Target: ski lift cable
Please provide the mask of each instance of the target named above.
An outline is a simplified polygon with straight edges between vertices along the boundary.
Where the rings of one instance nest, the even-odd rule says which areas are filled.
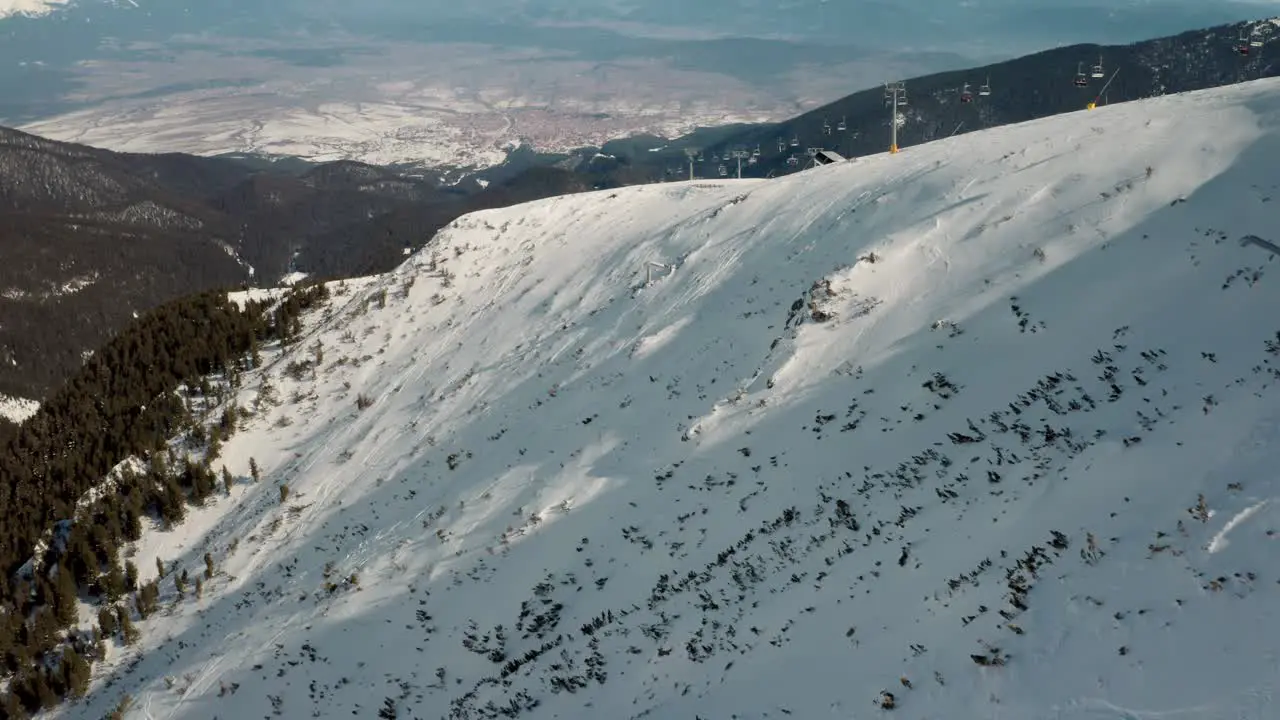
[[[1095,103],[1105,94],[1109,86],[1114,80],[1118,74],[1121,69],[1117,67],[1113,72],[1111,76],[1099,92],[1095,99]]]

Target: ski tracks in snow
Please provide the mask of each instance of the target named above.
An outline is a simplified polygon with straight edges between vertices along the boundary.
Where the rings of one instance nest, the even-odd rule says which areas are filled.
[[[1226,523],[1221,530],[1216,533],[1208,545],[1206,550],[1211,554],[1215,554],[1225,549],[1230,543],[1227,537],[1231,532],[1269,504],[1270,500],[1263,500],[1239,512]]]
[[[1218,702],[1164,710],[1147,710],[1124,707],[1101,698],[1080,698],[1057,710],[1057,715],[1052,720],[1269,720],[1275,716],[1274,701],[1274,690],[1269,686],[1246,690],[1242,695]]]

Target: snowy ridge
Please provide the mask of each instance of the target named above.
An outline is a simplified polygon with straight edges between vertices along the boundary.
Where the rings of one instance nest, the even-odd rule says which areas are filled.
[[[1273,471],[1280,457],[1280,283],[1270,251],[1241,237],[1275,240],[1280,82],[1266,81],[1103,108],[984,132],[773,180],[663,184],[559,198],[462,217],[392,274],[332,286],[333,299],[309,319],[305,337],[246,383],[238,404],[258,411],[222,450],[238,485],[172,532],[147,532],[134,557],[145,578],[159,555],[172,570],[200,571],[207,551],[219,566],[200,598],[177,599],[171,579],[138,648],[116,648],[110,682],[61,715],[97,719],[129,691],[137,718],[326,717],[473,718],[1010,718],[1070,720],[1273,718],[1279,665],[1271,632],[1280,614],[1280,482]],[[674,266],[645,285],[648,262]]]

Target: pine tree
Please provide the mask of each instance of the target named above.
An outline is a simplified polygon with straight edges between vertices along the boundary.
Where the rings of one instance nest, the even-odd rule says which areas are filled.
[[[206,566],[205,573],[205,578],[210,580],[213,576],[215,571],[215,565],[211,553],[206,552],[204,556],[204,561]]]
[[[36,610],[27,647],[33,654],[38,655],[54,647],[58,640],[60,625],[58,620],[53,611],[46,606]]]
[[[229,438],[235,432],[239,415],[237,406],[233,404],[227,406],[223,411],[218,426],[223,436]]]
[[[165,575],[165,567],[162,559],[157,556],[156,559],[156,563],[158,578],[163,578]]]
[[[252,478],[255,483],[260,481],[260,471],[255,458],[251,457],[249,462],[250,464],[250,473]]]
[[[203,588],[204,586],[202,578],[197,577],[195,583],[195,595],[197,599],[201,599],[203,594]]]
[[[133,624],[128,610],[122,606],[117,608],[117,616],[123,641],[126,646],[131,646],[137,641],[139,634],[136,628]]]
[[[131,541],[139,540],[142,534],[142,526],[141,519],[144,513],[142,506],[141,493],[136,493],[125,501],[123,510],[124,526],[124,539]]]
[[[60,669],[68,694],[75,698],[81,698],[88,692],[91,676],[91,669],[89,663],[71,647],[66,647],[63,652],[61,665]]]
[[[224,464],[221,468],[221,474],[226,496],[230,496],[234,481],[232,476]]]
[[[132,592],[137,590],[138,585],[138,570],[135,564],[131,561],[126,561],[125,568],[125,585],[126,591]]]
[[[205,458],[205,462],[210,463],[216,460],[221,456],[222,448],[222,439],[220,431],[215,426],[210,435],[210,439],[206,449]]]
[[[117,602],[126,590],[125,576],[117,562],[113,560],[107,572],[101,577],[100,582],[103,592],[106,597],[108,602],[113,603]]]
[[[118,629],[116,618],[116,613],[113,607],[107,606],[101,607],[98,614],[99,628],[104,638],[110,638],[114,637]]]
[[[78,619],[78,589],[73,576],[68,567],[60,563],[56,567],[56,588],[54,596],[54,603],[57,620],[63,625],[70,625]]]
[[[14,720],[26,720],[29,716],[24,709],[15,694],[9,693],[0,696],[0,717],[11,718]]]
[[[286,484],[282,484],[279,488],[279,493],[280,503],[282,504],[286,502],[289,494],[289,486]]]
[[[49,676],[47,672],[41,669],[37,669],[32,679],[35,695],[41,708],[50,708],[54,706],[58,703],[59,699],[55,691],[51,685]]]
[[[5,612],[0,612],[0,663],[7,657],[14,646],[17,633],[15,626],[20,622],[15,616]]]
[[[378,713],[378,717],[382,720],[397,720],[398,716],[398,710],[394,699],[388,697],[384,699],[384,704]]]
[[[154,612],[157,606],[159,594],[158,581],[153,581],[141,587],[136,595],[135,601],[140,618],[145,619]]]

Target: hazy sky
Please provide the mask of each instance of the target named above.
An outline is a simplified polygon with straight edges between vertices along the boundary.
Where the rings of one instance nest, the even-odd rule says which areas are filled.
[[[115,31],[100,15],[110,6],[112,13],[145,13],[154,30],[187,33],[235,34],[248,27],[273,25],[284,30],[306,22],[305,33],[327,28],[347,30],[366,35],[402,35],[405,25],[437,29],[447,23],[592,24],[635,35],[779,38],[877,49],[958,53],[980,61],[1029,53],[1055,45],[1084,42],[1125,43],[1213,25],[1280,13],[1279,0],[315,0],[0,0],[0,17],[18,12],[35,13],[61,7],[78,14],[96,11],[92,26],[111,37]],[[82,32],[75,42],[85,42]]]

